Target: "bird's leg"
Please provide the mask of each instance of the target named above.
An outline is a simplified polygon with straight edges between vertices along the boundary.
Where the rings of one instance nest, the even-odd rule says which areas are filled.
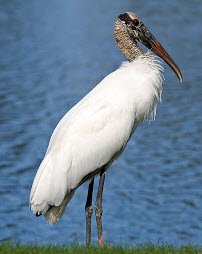
[[[103,243],[102,226],[102,202],[103,188],[104,186],[105,174],[103,170],[100,175],[99,184],[98,189],[97,196],[94,209],[95,209],[96,220],[97,224],[98,234],[98,243],[99,247],[103,247]]]
[[[86,246],[88,247],[90,245],[91,239],[91,218],[93,213],[92,202],[92,198],[94,182],[94,178],[90,181],[88,189],[88,193],[86,202],[85,206],[86,218]]]

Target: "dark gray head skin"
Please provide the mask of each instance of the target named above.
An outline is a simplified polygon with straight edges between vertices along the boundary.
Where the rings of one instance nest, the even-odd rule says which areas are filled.
[[[153,35],[144,24],[139,17],[135,14],[130,12],[126,12],[126,13],[121,14],[118,16],[118,20],[124,24],[131,39],[135,40],[134,41],[138,40],[140,42],[145,46],[152,51],[166,62],[172,69],[176,74],[179,80],[182,81],[183,79],[182,75],[178,67],[163,47],[160,43]]]

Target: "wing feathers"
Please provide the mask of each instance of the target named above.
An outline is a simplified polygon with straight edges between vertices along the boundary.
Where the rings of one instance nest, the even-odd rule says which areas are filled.
[[[30,206],[34,213],[39,212],[43,214],[48,210],[50,206],[54,205],[57,206],[61,204],[68,190],[67,185],[67,177],[68,171],[71,167],[71,149],[67,150],[68,154],[64,149],[53,149],[55,150],[46,155],[40,166],[36,176],[31,190],[30,199]]]

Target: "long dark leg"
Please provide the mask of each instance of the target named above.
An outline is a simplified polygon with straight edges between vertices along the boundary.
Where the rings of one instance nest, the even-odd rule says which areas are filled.
[[[92,198],[94,182],[94,178],[90,181],[88,189],[88,193],[85,207],[86,217],[86,246],[88,247],[90,245],[91,239],[91,218],[93,213],[92,202]]]
[[[100,175],[99,184],[98,189],[97,196],[94,209],[95,209],[96,220],[97,224],[98,234],[98,243],[99,247],[103,247],[103,243],[102,226],[102,204],[103,188],[104,186],[105,174],[103,170]]]

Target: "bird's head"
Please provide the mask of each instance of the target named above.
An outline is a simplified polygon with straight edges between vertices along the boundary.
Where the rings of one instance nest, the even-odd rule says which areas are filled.
[[[125,27],[130,38],[135,41],[137,40],[165,61],[172,69],[176,74],[179,80],[181,81],[183,80],[182,75],[178,67],[163,47],[160,43],[148,29],[141,20],[136,14],[129,12],[125,12],[127,13],[121,14],[118,17],[118,21],[122,23]]]

